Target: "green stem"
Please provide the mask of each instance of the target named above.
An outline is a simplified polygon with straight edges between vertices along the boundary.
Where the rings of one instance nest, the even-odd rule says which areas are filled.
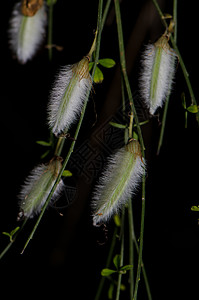
[[[125,54],[124,43],[122,26],[120,9],[119,0],[114,0],[115,4],[116,20],[117,24],[118,38],[119,45],[120,57],[121,70],[123,75],[126,88],[130,104],[131,108],[131,114],[133,119],[134,117],[137,128],[139,140],[141,145],[142,153],[143,155],[144,153],[144,149],[145,149],[143,140],[140,126],[139,122],[135,108],[132,94],[130,86],[126,69],[126,65]],[[131,134],[130,134],[131,136],[133,135]]]
[[[138,135],[141,147],[142,155],[144,159],[145,154],[144,151],[145,149],[141,130],[139,122],[133,101],[132,93],[131,90],[126,69],[125,53],[124,46],[123,33],[122,26],[120,9],[119,0],[114,0],[115,6],[116,17],[118,36],[119,44],[120,56],[120,60],[122,73],[124,77],[124,81],[126,86],[127,92],[132,110],[133,116],[135,120],[135,122],[137,126]],[[139,284],[141,269],[142,260],[143,242],[144,227],[145,205],[145,176],[143,176],[142,181],[142,203],[141,218],[140,239],[140,243],[138,260],[138,264],[136,280],[135,285],[134,299],[137,299],[138,284]]]
[[[129,200],[128,210],[129,222],[129,234],[130,241],[132,241],[135,245],[135,247],[138,254],[139,252],[139,247],[136,238],[134,230],[133,213],[132,205],[132,201]],[[143,260],[141,266],[142,267],[142,271],[144,279],[146,289],[148,298],[149,300],[153,300],[152,299],[151,293],[147,276],[144,265]],[[131,299],[133,298],[132,296]],[[131,293],[132,295],[132,292]]]
[[[111,263],[112,258],[114,249],[115,247],[118,230],[118,228],[116,225],[113,235],[111,242],[111,245],[109,251],[108,257],[106,263],[106,268],[109,268]],[[101,294],[106,278],[102,276],[97,290],[96,295],[94,299],[95,300],[99,300],[101,295]]]
[[[52,41],[53,25],[53,9],[54,3],[53,5],[53,0],[51,0],[49,5],[48,22],[48,53],[49,61],[53,60],[52,59]]]
[[[124,254],[124,226],[125,212],[125,208],[124,206],[122,213],[121,226],[120,237],[121,241],[120,256],[120,268],[123,264]],[[123,274],[119,273],[118,278],[117,287],[116,296],[116,300],[119,300],[120,295],[120,291],[122,275]]]
[[[136,277],[135,288],[134,293],[133,300],[136,300],[137,299],[138,287],[140,279],[141,270],[142,266],[142,260],[143,244],[144,228],[145,210],[145,175],[143,175],[142,180],[142,201],[141,218],[140,236],[140,242],[138,258],[137,276]]]
[[[59,139],[58,139],[54,155],[56,156],[60,156],[61,153],[65,142],[65,137],[59,137]]]
[[[166,120],[168,108],[170,96],[170,94],[169,94],[166,99],[164,109],[162,121],[161,131],[160,132],[160,136],[158,144],[157,155],[159,155],[161,147],[162,147],[163,139],[165,130]],[[174,26],[174,41],[176,44],[177,38],[177,0],[173,0],[173,20],[175,25]],[[170,82],[169,90],[171,90],[171,84]]]
[[[174,28],[174,42],[177,43],[177,0],[173,0],[173,14]]]
[[[134,247],[133,249],[134,236],[132,239],[132,235],[134,235],[133,215],[132,206],[132,199],[129,199],[128,206],[128,211],[129,229],[129,263],[130,265],[134,265]],[[130,271],[129,269],[129,274],[130,292],[130,299],[134,298],[133,297],[134,287],[134,271],[132,268]]]
[[[25,225],[28,219],[27,218],[25,219],[24,220],[20,228],[16,233],[13,238],[1,253],[0,255],[0,259],[4,258],[3,257],[14,243],[19,233],[21,232]]]
[[[198,105],[195,97],[191,83],[189,78],[189,74],[187,70],[181,55],[179,50],[176,44],[175,38],[171,33],[170,38],[171,42],[174,49],[178,57],[179,63],[181,67],[186,83],[188,88],[191,99],[191,103],[195,105]],[[167,24],[164,18],[164,16],[156,0],[152,0],[161,18],[163,24],[167,29]],[[199,111],[196,115],[196,118],[199,125]]]
[[[32,231],[28,238],[22,251],[22,254],[24,251],[33,237],[36,230],[50,201],[55,190],[61,178],[62,174],[65,169],[68,162],[72,153],[79,133],[84,116],[90,91],[87,94],[86,100],[84,104],[78,124],[75,133],[73,142],[71,144],[70,148],[66,157],[63,163],[62,168],[59,173],[54,185],[51,190],[38,218]],[[102,12],[103,0],[99,0],[98,12],[97,33],[96,52],[93,70],[92,73],[92,79],[94,76],[94,74],[96,66],[98,61],[99,55],[100,45],[101,39],[101,35],[102,29],[101,31]]]

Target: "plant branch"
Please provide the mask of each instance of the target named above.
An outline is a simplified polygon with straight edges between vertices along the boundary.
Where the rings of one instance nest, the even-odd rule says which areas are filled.
[[[0,255],[0,259],[4,258],[3,257],[7,252],[13,244],[15,241],[19,233],[21,232],[25,225],[28,219],[27,218],[25,219],[24,220],[20,228],[16,233],[12,239],[13,240],[9,242],[9,243],[4,249],[1,253]]]
[[[139,140],[141,145],[142,153],[144,156],[144,144],[140,127],[139,122],[135,108],[132,94],[130,86],[126,69],[126,65],[125,54],[124,43],[122,26],[120,9],[119,0],[114,0],[115,6],[116,17],[118,36],[119,48],[120,54],[120,58],[121,70],[123,75],[126,88],[130,104],[131,108],[131,124],[132,122],[132,117],[133,119],[134,117],[137,128]],[[130,133],[130,136],[132,136],[132,133]]]
[[[125,206],[122,211],[121,225],[120,236],[121,241],[120,256],[120,268],[123,264],[124,254],[124,228],[125,212]],[[120,291],[122,275],[123,274],[119,273],[118,278],[117,287],[116,296],[116,300],[119,300],[120,295]]]
[[[53,25],[53,7],[54,5],[53,0],[51,0],[49,6],[48,27],[48,53],[49,61],[53,60],[52,59],[52,41]]]
[[[125,52],[124,47],[124,43],[122,26],[120,9],[119,0],[114,0],[115,6],[116,17],[118,36],[120,55],[120,60],[122,73],[124,77],[124,81],[126,86],[127,92],[129,99],[133,115],[137,128],[139,141],[140,141],[141,148],[143,159],[145,156],[145,149],[141,130],[134,104],[131,90],[126,69]],[[138,284],[139,284],[141,269],[142,259],[143,243],[144,227],[145,205],[145,175],[143,175],[142,182],[142,203],[141,218],[140,239],[140,243],[138,261],[137,273],[135,285],[134,299],[136,300],[137,298]]]
[[[163,114],[162,123],[160,134],[160,136],[158,144],[157,154],[158,156],[163,142],[164,132],[165,130],[166,120],[168,108],[170,96],[170,92],[165,102],[164,110]],[[173,12],[174,30],[174,41],[176,44],[177,38],[177,0],[173,0]],[[169,91],[171,88],[171,84],[170,82]]]
[[[170,40],[173,47],[178,57],[179,63],[181,67],[186,83],[188,88],[191,99],[192,104],[197,105],[198,105],[195,97],[191,83],[189,78],[189,74],[187,70],[181,55],[176,43],[175,39],[171,33],[170,36]],[[167,29],[167,24],[164,18],[164,16],[156,0],[152,0],[161,18],[163,24]],[[197,118],[196,118],[199,125],[199,112],[196,114]]]
[[[22,252],[23,253],[33,236],[39,224],[48,205],[57,186],[60,181],[62,175],[64,171],[72,153],[79,133],[84,116],[90,91],[87,94],[86,100],[84,104],[78,124],[75,133],[73,142],[72,142],[67,155],[63,163],[62,168],[59,173],[54,185],[51,190],[38,218],[34,227],[26,242]],[[102,12],[103,0],[99,0],[98,11],[97,31],[96,52],[94,64],[92,74],[92,79],[94,76],[94,74],[97,63],[99,58],[99,54],[101,38],[101,34],[102,30],[101,26],[102,18]]]

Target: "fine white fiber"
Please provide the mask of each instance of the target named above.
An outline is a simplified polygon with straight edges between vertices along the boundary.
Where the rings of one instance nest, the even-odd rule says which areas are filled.
[[[145,164],[142,158],[140,153],[135,152],[133,153],[125,146],[117,151],[117,152],[110,157],[107,164],[107,168],[103,172],[98,184],[95,188],[93,198],[92,204],[93,212],[93,223],[95,226],[103,222],[107,222],[114,214],[118,213],[121,208],[136,191],[138,187],[145,170]]]
[[[46,8],[44,4],[42,6],[36,13],[35,15],[30,17],[28,16],[24,16],[21,11],[21,3],[17,3],[14,7],[10,21],[9,36],[9,41],[11,49],[20,63],[24,64],[33,57],[41,44],[45,36],[46,30],[47,17]]]
[[[59,73],[56,79],[53,87],[51,92],[49,104],[48,109],[48,120],[49,126],[54,134],[58,135],[66,130],[68,130],[70,127],[76,120],[79,116],[87,96],[90,91],[92,86],[92,82],[88,66],[89,63],[87,58],[83,58],[80,62],[74,65],[69,65],[62,68]]]
[[[170,47],[165,37],[164,36],[159,39],[158,43],[147,45],[143,55],[142,64],[142,70],[140,80],[140,91],[145,102],[151,114],[155,113],[158,107],[162,107],[165,101],[171,90],[175,71],[175,63],[176,55],[174,51]]]
[[[41,164],[34,168],[26,179],[22,188],[19,195],[19,204],[20,210],[19,217],[24,216],[28,218],[32,218],[33,217],[40,212],[46,201],[51,190],[54,185],[57,178],[58,174],[61,169],[61,163],[53,161],[48,164]],[[61,193],[64,187],[64,183],[61,179],[55,190],[51,199],[54,202],[58,197]]]

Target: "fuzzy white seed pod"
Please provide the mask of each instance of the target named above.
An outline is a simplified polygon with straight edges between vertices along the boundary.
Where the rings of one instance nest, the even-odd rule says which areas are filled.
[[[52,188],[62,167],[61,160],[58,156],[57,158],[53,159],[47,164],[43,164],[39,165],[32,170],[30,174],[27,178],[23,186],[19,195],[19,204],[20,208],[19,219],[24,216],[28,218],[32,218],[33,217],[40,212],[45,203]],[[51,201],[54,201],[60,194],[64,188],[64,184],[62,180],[60,180],[52,197]]]
[[[14,7],[10,21],[9,36],[9,41],[11,49],[16,56],[19,62],[23,64],[25,63],[33,57],[41,44],[45,36],[47,20],[47,16],[45,4],[44,4],[31,16],[25,15],[22,13],[23,9],[22,4],[24,3],[17,3]]]
[[[91,77],[89,73],[89,56],[83,58],[80,62],[74,65],[70,66],[66,66],[61,69],[55,82],[51,92],[48,110],[48,122],[51,129],[52,127],[52,132],[56,135],[63,132],[71,126],[75,121],[80,114],[87,95],[90,90],[92,86],[92,82]]]
[[[140,182],[145,170],[145,164],[142,158],[141,153],[139,141],[133,140],[130,143],[119,150],[113,155],[109,159],[107,167],[100,179],[98,184],[95,189],[92,203],[93,213],[93,224],[96,225],[109,220],[113,214],[117,213],[132,195],[136,190]]]
[[[163,104],[169,94],[171,90],[173,80],[175,71],[175,65],[176,55],[173,49],[170,48],[167,37],[164,34],[155,44],[151,44],[147,46],[143,55],[142,66],[142,73],[140,79],[140,91],[151,114],[154,114],[158,107],[162,107]]]

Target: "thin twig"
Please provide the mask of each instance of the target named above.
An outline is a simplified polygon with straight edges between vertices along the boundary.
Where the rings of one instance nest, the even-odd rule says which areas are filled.
[[[120,268],[123,264],[124,254],[124,228],[125,212],[125,207],[123,207],[122,213],[121,224],[120,237],[121,241],[120,254]],[[119,300],[121,287],[122,273],[119,273],[118,276],[117,288],[116,295],[116,300]]]
[[[137,253],[139,253],[139,247],[136,238],[134,229],[133,212],[132,205],[132,201],[130,198],[128,206],[129,225],[130,229],[129,227],[130,238],[132,245],[134,242]],[[143,261],[142,260],[142,265],[141,265],[146,289],[148,298],[150,300],[152,300],[152,296],[151,293],[147,276],[145,268]],[[133,299],[133,295],[132,297],[133,292],[131,291],[130,295],[131,295],[130,299]],[[131,262],[130,263],[131,265]]]
[[[189,74],[187,70],[181,55],[174,38],[172,34],[170,34],[170,40],[173,47],[178,57],[179,63],[181,67],[186,83],[188,88],[191,99],[192,104],[197,105],[198,105],[195,97],[191,83],[189,78]],[[167,29],[167,22],[165,21],[164,16],[156,0],[152,0],[161,18],[163,24]],[[199,125],[199,111],[196,115],[196,118]]]
[[[70,148],[66,157],[63,163],[62,168],[56,180],[54,185],[51,190],[38,218],[32,231],[28,238],[22,251],[22,254],[33,237],[33,236],[39,224],[48,205],[57,186],[61,178],[62,174],[65,169],[70,157],[72,153],[79,133],[84,116],[90,91],[89,91],[86,98],[77,127],[75,132],[74,139],[71,144]],[[99,55],[101,36],[101,32],[102,32],[101,28],[102,16],[102,12],[103,0],[99,0],[98,12],[97,31],[96,51],[94,64],[92,74],[92,79],[94,76],[94,74],[96,66],[98,61]]]
[[[114,0],[115,6],[116,17],[118,36],[120,55],[120,60],[122,73],[124,77],[124,80],[131,107],[134,119],[137,126],[138,136],[140,142],[143,159],[145,156],[145,151],[144,143],[140,126],[134,104],[131,90],[126,69],[125,52],[124,47],[124,43],[122,26],[120,9],[119,0]],[[137,298],[138,285],[139,285],[141,269],[142,259],[143,243],[144,227],[145,205],[145,175],[143,175],[142,182],[142,203],[141,218],[140,239],[140,243],[138,259],[138,263],[136,280],[135,285],[134,299],[136,300]]]
[[[167,113],[169,104],[170,97],[170,93],[169,93],[166,99],[163,113],[161,129],[160,134],[159,140],[158,144],[157,155],[159,155],[161,147],[162,147],[163,140],[165,129]],[[174,30],[174,40],[176,44],[177,38],[177,0],[173,0],[173,12]],[[171,90],[171,84],[170,82],[169,90]]]
[[[51,44],[52,46],[52,41],[53,25],[53,7],[54,5],[53,0],[51,0],[49,5],[48,22],[48,53],[49,61],[53,60],[52,59],[52,49]]]
[[[134,118],[137,128],[139,140],[141,145],[142,153],[144,156],[144,148],[145,150],[143,139],[139,122],[135,108],[132,94],[128,77],[126,69],[126,65],[125,54],[124,43],[122,26],[120,10],[119,2],[118,0],[114,0],[115,4],[116,18],[118,35],[119,47],[120,54],[120,58],[121,70],[123,75],[126,88],[130,104],[131,108],[131,112],[132,118]]]

